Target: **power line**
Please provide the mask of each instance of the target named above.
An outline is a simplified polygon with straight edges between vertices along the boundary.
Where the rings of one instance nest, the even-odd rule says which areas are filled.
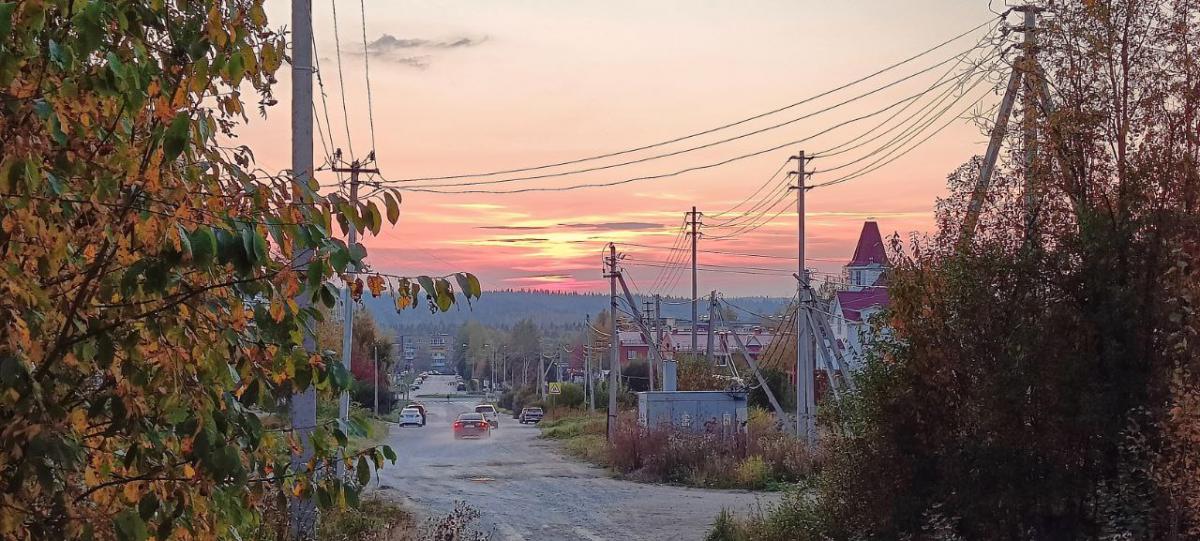
[[[349,125],[349,116],[345,96],[346,94],[342,66],[342,57],[340,47],[340,39],[338,27],[338,18],[336,6],[336,0],[331,0],[333,29],[334,31],[337,67],[343,113],[343,118],[347,139],[347,145],[352,159],[355,157]]]
[[[729,213],[738,208],[760,193],[765,188],[772,183],[787,166],[790,162],[790,159],[784,161],[771,177],[761,185],[759,187],[756,191],[732,207],[724,211],[709,215],[711,218],[717,218]]]
[[[716,127],[668,140],[628,149],[560,162],[520,168],[477,173],[397,179],[394,182],[408,182],[450,180],[468,178],[478,178],[540,170],[614,157],[668,145],[734,127],[799,106],[851,87],[918,59],[966,36],[996,21],[997,27],[1008,12],[990,19],[970,29],[916,54],[872,73],[834,88],[806,98],[791,104]]]
[[[784,256],[754,253],[707,249],[698,249],[699,252],[706,253],[737,256],[765,258],[795,261],[797,256]],[[627,242],[623,242],[622,245],[651,249],[668,249],[668,247]],[[822,258],[807,257],[806,255],[806,259],[819,261],[836,262],[842,262],[846,260],[842,259]]]
[[[447,189],[408,186],[396,188],[405,191],[444,194],[489,194],[498,195],[537,192],[558,192],[589,188],[608,187],[646,180],[656,180],[673,177],[696,171],[714,168],[745,159],[758,156],[796,145],[852,123],[880,114],[912,99],[918,98],[929,90],[923,92],[889,105],[879,110],[837,123],[825,129],[805,137],[781,144],[714,162],[685,168],[671,172],[652,175],[647,175],[612,181],[587,183],[554,187],[529,187],[506,190],[482,189],[451,190]]]
[[[887,155],[850,174],[832,180],[810,185],[807,189],[812,189],[825,187],[846,182],[870,173],[889,164],[905,155],[945,129],[962,115],[969,111],[985,98],[989,94],[985,93],[957,115],[953,115],[947,122],[930,133],[915,144],[896,155],[885,161],[879,162],[889,155],[895,152],[895,149]]]
[[[833,110],[893,87],[958,59],[978,47],[973,45],[972,49],[955,55],[942,61],[879,87],[809,113],[768,126],[715,141],[678,150],[630,160],[569,171],[524,176],[502,179],[436,184],[425,184],[420,187],[436,187],[441,188],[504,184],[523,181],[562,177],[622,167],[675,156],[728,143],[781,128]],[[388,183],[400,183],[405,181],[395,180]]]
[[[366,22],[365,7],[365,0],[360,0],[360,10],[362,18],[362,37],[363,51],[364,71],[367,94],[367,107],[370,130],[371,144],[371,153],[374,154],[376,150],[375,131],[373,116],[373,105],[369,66],[369,54],[367,48]]]

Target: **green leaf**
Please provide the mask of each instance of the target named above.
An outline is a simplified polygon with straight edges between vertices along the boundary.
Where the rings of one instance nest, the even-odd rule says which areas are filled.
[[[0,2],[0,36],[8,36],[11,31],[12,15],[17,3],[12,2]]]
[[[388,192],[384,192],[384,198],[388,222],[393,225],[397,223],[399,216],[399,202]]]
[[[382,216],[374,202],[370,202],[367,206],[370,217],[370,221],[369,225],[373,235],[379,235],[382,225]]]
[[[188,129],[190,125],[190,118],[186,112],[180,112],[175,116],[165,134],[163,139],[164,161],[172,161],[182,153],[186,147],[188,138]]]
[[[344,272],[350,260],[350,253],[344,246],[340,245],[329,255],[329,262],[335,272]]]
[[[150,536],[145,523],[139,515],[134,509],[125,509],[113,519],[113,522],[118,539],[122,541],[144,541]]]
[[[465,290],[465,294],[471,295],[478,299],[482,294],[480,281],[478,279],[475,275],[466,272],[470,286],[470,289]]]
[[[212,261],[216,253],[217,247],[216,239],[210,227],[202,225],[193,230],[189,236],[189,244],[191,247],[193,260],[197,266],[208,266]]]
[[[344,448],[348,446],[348,438],[344,432],[339,428],[334,428],[333,434],[340,447]]]
[[[427,295],[436,296],[436,291],[433,280],[429,277],[425,276],[419,276],[417,279],[421,287]]]
[[[371,477],[371,471],[366,457],[360,455],[356,469],[357,480],[360,486],[365,486],[369,484]]]
[[[396,453],[391,447],[387,445],[382,445],[382,451],[383,455],[393,464],[395,464],[397,457]]]
[[[349,246],[349,255],[352,260],[361,266],[362,260],[366,257],[367,253],[365,247],[359,243],[355,243]]]
[[[176,223],[177,233],[179,234],[180,242],[180,246],[183,253],[190,256],[193,255],[193,250],[188,233],[182,225]]]

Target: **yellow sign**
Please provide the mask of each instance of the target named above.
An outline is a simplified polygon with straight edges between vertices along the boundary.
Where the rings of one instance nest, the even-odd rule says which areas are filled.
[[[554,395],[561,394],[561,383],[554,382],[549,384],[549,394]]]

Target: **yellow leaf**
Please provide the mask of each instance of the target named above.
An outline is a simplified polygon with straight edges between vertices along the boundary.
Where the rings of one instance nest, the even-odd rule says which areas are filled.
[[[183,473],[185,478],[189,479],[193,479],[196,473],[194,467],[190,464],[185,464],[183,468]]]
[[[124,485],[122,492],[126,501],[130,503],[136,503],[139,499],[139,483],[135,482],[131,482]]]
[[[77,408],[72,410],[69,416],[72,428],[78,433],[82,434],[86,432],[88,427],[86,412],[81,408]]]

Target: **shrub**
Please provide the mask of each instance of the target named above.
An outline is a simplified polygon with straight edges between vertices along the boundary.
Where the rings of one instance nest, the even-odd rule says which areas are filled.
[[[563,408],[572,409],[584,406],[585,400],[583,386],[572,383],[562,383],[560,395],[547,395],[546,405],[551,409],[558,409]]]
[[[739,486],[746,488],[760,489],[765,487],[772,478],[772,469],[764,460],[761,456],[755,455],[745,459],[737,466],[736,475],[736,481]]]
[[[727,509],[723,508],[718,515],[711,531],[705,538],[706,541],[741,541],[746,539],[741,527],[731,512]]]

